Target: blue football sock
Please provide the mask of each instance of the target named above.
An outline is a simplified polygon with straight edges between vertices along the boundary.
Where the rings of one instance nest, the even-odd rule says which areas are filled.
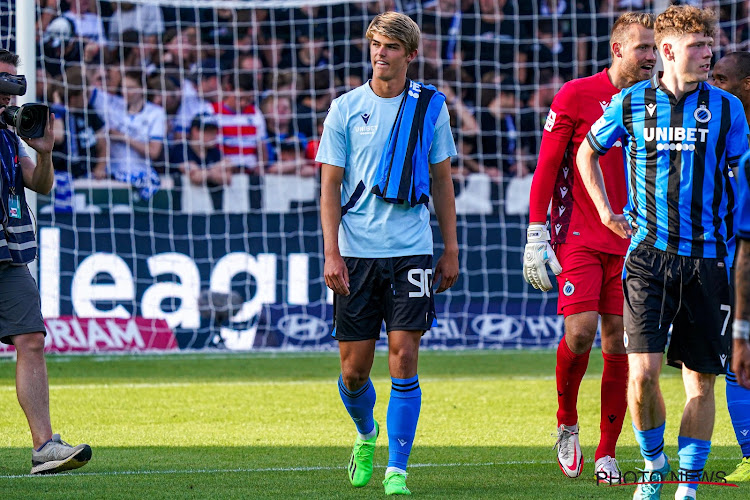
[[[665,456],[663,452],[664,446],[664,440],[665,422],[658,427],[643,431],[637,429],[633,422],[633,427],[636,440],[639,445],[642,456],[649,463],[657,462],[657,466],[653,467],[656,469],[660,468],[661,458]]]
[[[405,471],[415,435],[418,420],[421,407],[421,392],[417,374],[416,376],[406,379],[392,378],[392,386],[387,413],[387,425],[389,444],[389,454],[388,469],[394,468]]]
[[[750,457],[750,390],[740,386],[737,383],[735,374],[728,370],[726,376],[726,396],[728,408],[734,430],[742,452],[743,457]]]
[[[711,441],[707,441],[688,437],[678,436],[679,474],[680,480],[695,481],[701,481],[703,472],[711,447]],[[679,497],[687,496],[694,497],[698,484],[680,483],[678,489]]]
[[[355,424],[359,433],[364,436],[370,433],[374,430],[373,410],[376,400],[376,393],[373,385],[369,378],[365,385],[353,392],[348,390],[343,382],[342,376],[340,376],[338,382],[339,392],[343,403]]]

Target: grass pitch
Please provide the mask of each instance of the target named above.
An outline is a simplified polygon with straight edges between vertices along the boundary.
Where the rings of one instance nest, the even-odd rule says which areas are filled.
[[[387,460],[386,411],[390,385],[384,353],[377,353],[372,377],[379,398],[374,413],[383,428],[375,458],[375,472],[369,486],[356,490],[349,485],[345,469],[354,439],[354,427],[339,399],[336,381],[339,371],[337,354],[253,354],[91,357],[49,356],[48,362],[53,429],[71,443],[87,442],[93,446],[93,459],[85,468],[56,476],[27,477],[30,467],[30,434],[15,397],[13,360],[0,360],[0,405],[4,429],[0,434],[0,498],[196,498],[383,498],[381,482]],[[560,498],[631,498],[634,487],[598,487],[593,480],[593,455],[598,441],[600,353],[595,351],[579,395],[581,438],[585,462],[583,477],[566,480],[557,466],[554,450],[555,410],[554,353],[546,351],[465,352],[421,352],[420,373],[423,402],[407,483],[417,498],[555,499]],[[726,408],[723,377],[716,383],[717,419],[708,471],[732,471],[740,457]],[[676,437],[684,398],[678,371],[665,367],[662,381],[667,407],[666,450],[676,469]],[[623,469],[634,470],[642,465],[627,416],[617,455]],[[699,498],[744,499],[750,497],[750,483],[736,488],[703,485],[699,489]],[[673,498],[676,485],[665,485],[663,499]]]

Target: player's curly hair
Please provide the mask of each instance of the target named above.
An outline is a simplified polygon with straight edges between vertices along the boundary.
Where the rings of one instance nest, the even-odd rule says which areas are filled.
[[[713,37],[715,33],[718,21],[716,15],[712,9],[701,9],[688,5],[673,5],[657,16],[655,22],[655,42],[659,48],[663,39],[672,36],[680,36],[688,34],[702,34]]]
[[[366,38],[371,41],[376,34],[399,41],[404,45],[407,55],[418,49],[421,35],[419,27],[410,17],[400,13],[390,11],[377,15],[371,22],[366,32]]]

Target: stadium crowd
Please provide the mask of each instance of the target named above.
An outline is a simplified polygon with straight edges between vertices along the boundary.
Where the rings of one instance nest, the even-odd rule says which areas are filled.
[[[235,173],[316,176],[319,170],[314,161],[325,116],[332,99],[366,82],[370,69],[364,32],[373,15],[390,9],[413,16],[423,33],[418,59],[409,66],[408,78],[435,84],[446,96],[459,155],[453,166],[454,179],[480,172],[497,181],[506,176],[525,176],[534,170],[545,118],[555,94],[565,81],[599,72],[609,61],[607,38],[614,19],[625,10],[651,9],[651,0],[595,0],[526,2],[511,0],[384,0],[293,8],[209,9],[95,0],[38,0],[37,35],[40,56],[37,67],[37,100],[49,103],[59,119],[56,123],[55,169],[74,178],[111,178],[130,183],[146,200],[159,188],[161,176],[186,176],[191,183],[222,189]],[[749,2],[691,2],[716,5],[722,19],[717,55],[747,49]]]

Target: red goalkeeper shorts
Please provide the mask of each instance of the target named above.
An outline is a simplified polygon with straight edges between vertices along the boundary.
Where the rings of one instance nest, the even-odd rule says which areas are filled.
[[[555,246],[554,250],[563,270],[561,274],[557,276],[559,290],[558,305],[558,313],[567,316],[583,312],[594,311],[603,314],[623,315],[624,298],[622,283],[622,272],[625,256],[600,252],[580,245],[564,243]]]

